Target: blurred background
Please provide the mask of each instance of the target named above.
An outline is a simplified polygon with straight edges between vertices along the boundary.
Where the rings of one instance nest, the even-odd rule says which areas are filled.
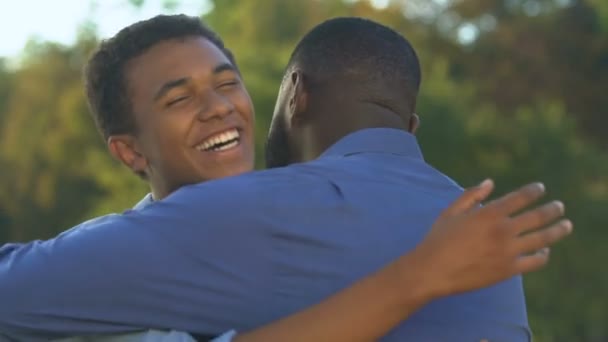
[[[66,0],[48,1],[24,0],[3,3],[0,23],[0,243],[48,238],[86,219],[131,207],[147,192],[145,185],[109,156],[86,108],[80,69],[99,40],[115,34],[122,27],[160,13],[183,13],[200,16],[219,33],[236,55],[257,111],[258,165],[262,166],[262,148],[282,73],[294,45],[311,27],[332,16],[361,16],[371,18],[398,30],[412,42],[422,62],[423,82],[417,110],[423,123],[418,135],[427,161],[467,187],[489,176],[496,180],[499,194],[527,182],[541,180],[549,187],[549,197],[563,199],[577,230],[571,238],[553,249],[551,266],[541,272],[525,277],[529,316],[537,341],[608,341],[608,218],[608,0],[404,0],[400,1],[280,0],[155,1],[119,0],[98,1]]]

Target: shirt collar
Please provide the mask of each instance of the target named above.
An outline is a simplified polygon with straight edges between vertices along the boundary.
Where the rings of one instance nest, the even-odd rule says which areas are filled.
[[[149,193],[133,207],[133,210],[138,211],[136,210],[141,210],[143,209],[154,202],[154,200],[151,193]]]
[[[368,129],[360,130],[350,134],[341,139],[324,152],[320,157],[339,156],[344,156],[361,153],[386,153],[400,155],[419,159],[423,159],[422,153],[417,142],[416,137],[412,134],[403,130],[388,128],[370,128]]]

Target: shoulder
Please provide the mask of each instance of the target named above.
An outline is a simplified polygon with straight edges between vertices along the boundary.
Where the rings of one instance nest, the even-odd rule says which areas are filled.
[[[294,190],[298,187],[314,181],[314,175],[306,172],[303,164],[286,167],[252,172],[245,174],[182,187],[166,198],[163,202],[173,202],[182,204],[196,202],[205,204],[221,210],[228,204],[232,206],[238,204],[245,208],[252,205],[260,206],[279,196],[287,196],[287,190]]]

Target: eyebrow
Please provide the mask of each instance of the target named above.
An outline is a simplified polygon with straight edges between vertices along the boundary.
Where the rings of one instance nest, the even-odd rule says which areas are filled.
[[[184,77],[186,78],[182,78],[174,80],[164,83],[156,93],[154,97],[154,101],[158,100],[159,99],[165,95],[171,90],[177,87],[183,86],[190,81],[190,77]]]
[[[154,97],[154,101],[156,101],[165,95],[171,90],[177,87],[181,87],[188,83],[192,79],[189,77],[186,77],[174,80],[164,83],[156,93]],[[222,63],[214,68],[213,73],[215,75],[219,74],[226,71],[231,71],[236,72],[236,68],[232,64],[228,63]]]
[[[225,71],[231,71],[236,72],[236,69],[232,64],[228,63],[222,63],[214,68],[213,73],[213,74],[217,74],[221,73]]]

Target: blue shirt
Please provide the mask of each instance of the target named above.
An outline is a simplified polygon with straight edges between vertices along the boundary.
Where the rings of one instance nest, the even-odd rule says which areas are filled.
[[[68,338],[54,341],[61,342],[197,342],[189,333],[176,331],[146,330],[146,331],[112,335],[105,334],[97,336],[92,336],[90,335],[79,337]],[[232,330],[214,338],[211,342],[231,342],[236,335],[236,331]],[[154,202],[152,194],[148,194],[134,206],[133,210],[141,210]]]
[[[352,134],[340,140],[315,161],[184,187],[167,197],[140,210],[102,217],[82,224],[51,240],[3,248],[0,253],[0,332],[12,337],[29,340],[94,333],[113,333],[145,328],[219,334],[234,328],[239,331],[249,330],[310,306],[374,271],[411,249],[421,241],[441,211],[461,193],[462,189],[451,180],[424,162],[415,137],[403,131],[390,129],[367,129]],[[515,277],[493,287],[437,300],[428,305],[390,333],[383,341],[477,341],[484,338],[494,341],[528,341],[529,335],[521,278]]]

